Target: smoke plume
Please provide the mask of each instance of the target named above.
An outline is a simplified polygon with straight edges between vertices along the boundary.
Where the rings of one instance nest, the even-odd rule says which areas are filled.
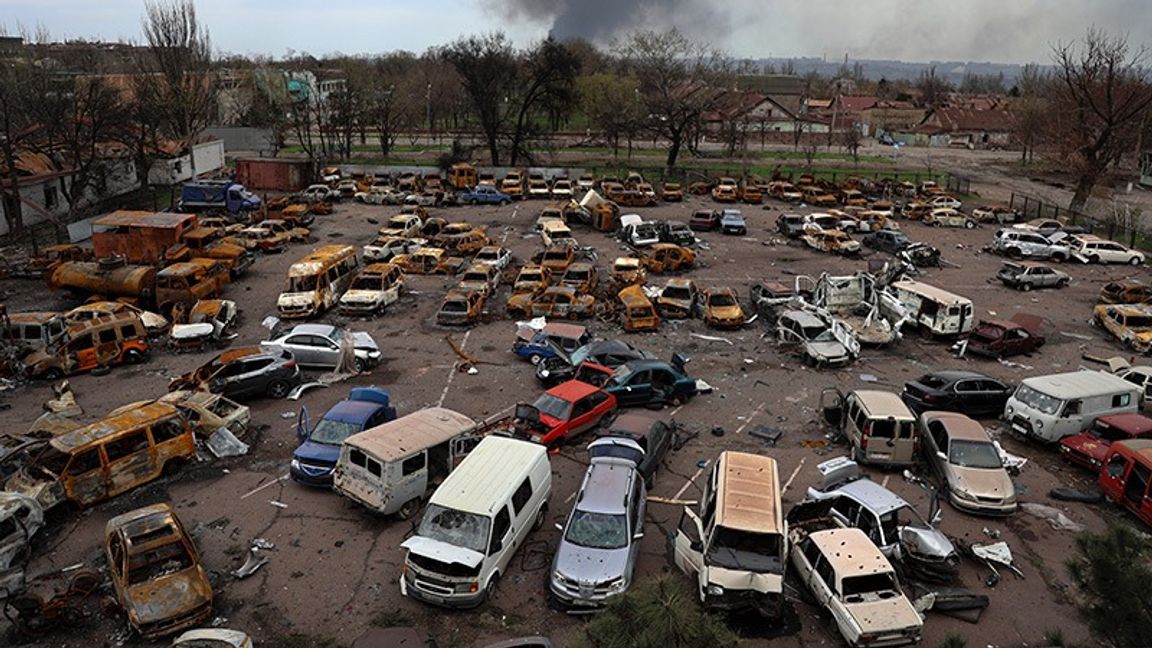
[[[616,38],[636,29],[664,30],[675,27],[697,39],[708,38],[721,38],[730,33],[732,26],[730,16],[708,0],[485,0],[487,4],[508,19],[546,24],[550,21],[549,35],[558,40],[584,39],[599,45],[606,45]]]

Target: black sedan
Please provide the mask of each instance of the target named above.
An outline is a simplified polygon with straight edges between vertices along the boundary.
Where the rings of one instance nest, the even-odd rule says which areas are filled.
[[[536,366],[536,377],[546,387],[551,387],[574,377],[576,367],[586,360],[613,370],[629,361],[640,359],[655,359],[653,355],[621,340],[605,340],[591,343],[575,350],[569,355],[561,353],[553,357],[545,359]]]
[[[668,421],[650,414],[631,411],[619,415],[607,426],[607,430],[599,432],[599,436],[622,436],[636,441],[645,452],[644,458],[638,468],[648,488],[652,487],[655,476],[665,457],[673,444],[675,434],[674,425]]]
[[[945,370],[927,374],[905,384],[901,398],[910,409],[917,413],[932,410],[957,411],[975,417],[988,417],[999,416],[1003,411],[1006,401],[1014,391],[1014,387],[980,373],[957,370]]]

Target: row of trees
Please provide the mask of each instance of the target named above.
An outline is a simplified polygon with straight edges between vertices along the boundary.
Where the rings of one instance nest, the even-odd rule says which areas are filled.
[[[0,183],[9,232],[18,233],[23,229],[25,207],[40,210],[39,206],[23,199],[19,191],[20,159],[30,154],[51,162],[60,172],[57,190],[70,215],[88,207],[91,195],[99,195],[108,179],[109,165],[102,163],[111,156],[132,156],[139,181],[143,182],[159,148],[165,143],[174,144],[166,148],[186,151],[215,116],[215,84],[210,37],[197,20],[192,0],[146,1],[143,28],[146,45],[132,49],[129,73],[114,74],[107,57],[97,48],[74,47],[64,52],[51,48],[46,33],[35,34],[19,54],[0,62],[0,165],[4,170]]]

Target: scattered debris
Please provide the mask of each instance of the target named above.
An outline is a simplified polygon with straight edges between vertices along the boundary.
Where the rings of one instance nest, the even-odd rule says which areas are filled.
[[[1072,488],[1058,487],[1049,491],[1049,496],[1055,499],[1065,501],[1072,501],[1088,503],[1099,503],[1103,501],[1103,495],[1098,492],[1088,492]]]
[[[231,572],[231,575],[238,580],[244,579],[256,573],[261,567],[269,562],[269,557],[261,552],[261,548],[253,541],[253,546],[251,546],[244,564]]]
[[[206,444],[209,450],[215,457],[220,458],[239,456],[245,455],[249,450],[249,445],[237,439],[233,433],[226,427],[221,427],[207,439]]]
[[[1062,530],[1077,533],[1081,532],[1085,530],[1085,526],[1079,523],[1073,521],[1057,508],[1037,503],[1026,502],[1020,504],[1021,510],[1035,517],[1045,520],[1055,530]]]
[[[749,431],[749,435],[762,439],[765,443],[774,448],[786,430],[776,428],[772,428],[765,426],[759,426]]]
[[[277,500],[269,500],[269,504],[281,509],[287,509],[288,505],[287,504]]]
[[[329,383],[321,381],[315,381],[311,382],[303,383],[294,388],[287,397],[288,400],[293,401],[299,400],[300,397],[306,392],[316,388],[326,388],[331,387]]]
[[[721,342],[725,342],[730,346],[734,346],[734,343],[730,340],[724,337],[707,335],[695,333],[688,334],[692,337],[708,341]]]
[[[280,418],[285,419],[291,419],[296,417],[296,412],[292,411],[281,412]]]
[[[1000,457],[1005,469],[1011,474],[1016,475],[1027,464],[1028,459],[1006,452],[998,440],[994,440],[993,443]]]
[[[989,529],[988,527],[984,527],[982,530],[983,533],[990,538],[995,540],[1001,538],[1001,531],[994,529]]]

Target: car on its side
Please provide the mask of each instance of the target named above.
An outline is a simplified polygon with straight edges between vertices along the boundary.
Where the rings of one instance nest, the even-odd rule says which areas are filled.
[[[309,486],[331,488],[333,481],[333,472],[340,454],[343,441],[352,435],[395,419],[397,415],[396,409],[391,405],[389,391],[374,387],[352,388],[347,399],[340,401],[331,407],[315,425],[310,427],[306,408],[302,408],[298,417],[296,433],[299,446],[294,450],[290,466],[290,477],[298,483]]]
[[[950,502],[959,510],[979,515],[1007,515],[1015,512],[1017,505],[1015,486],[1004,467],[997,448],[982,425],[963,414],[953,412],[927,411],[919,417],[921,446],[926,463],[937,478]]]
[[[1059,441],[1059,450],[1064,459],[1096,473],[1100,471],[1111,444],[1118,441],[1146,438],[1152,438],[1152,419],[1136,413],[1122,413],[1103,416],[1096,418],[1088,429],[1075,435],[1064,437]]]
[[[550,595],[563,607],[573,611],[593,611],[606,605],[612,598],[626,592],[631,585],[642,539],[646,504],[646,491],[642,477],[637,468],[646,454],[631,438],[603,437],[589,444],[589,464],[566,523],[555,525],[562,535],[554,556],[549,584]]]
[[[962,412],[971,416],[999,417],[1003,412],[1006,402],[1015,390],[1014,386],[980,373],[960,370],[943,370],[926,374],[905,384],[900,398],[915,414],[930,410],[941,410]]]
[[[382,355],[377,344],[370,334],[358,331],[354,332],[329,324],[299,324],[286,333],[275,338],[260,343],[260,348],[268,353],[290,352],[297,363],[302,366],[327,369],[336,369],[340,363],[341,345],[347,340],[352,343],[353,350],[352,369],[357,373],[362,373],[375,367],[380,362]]]

